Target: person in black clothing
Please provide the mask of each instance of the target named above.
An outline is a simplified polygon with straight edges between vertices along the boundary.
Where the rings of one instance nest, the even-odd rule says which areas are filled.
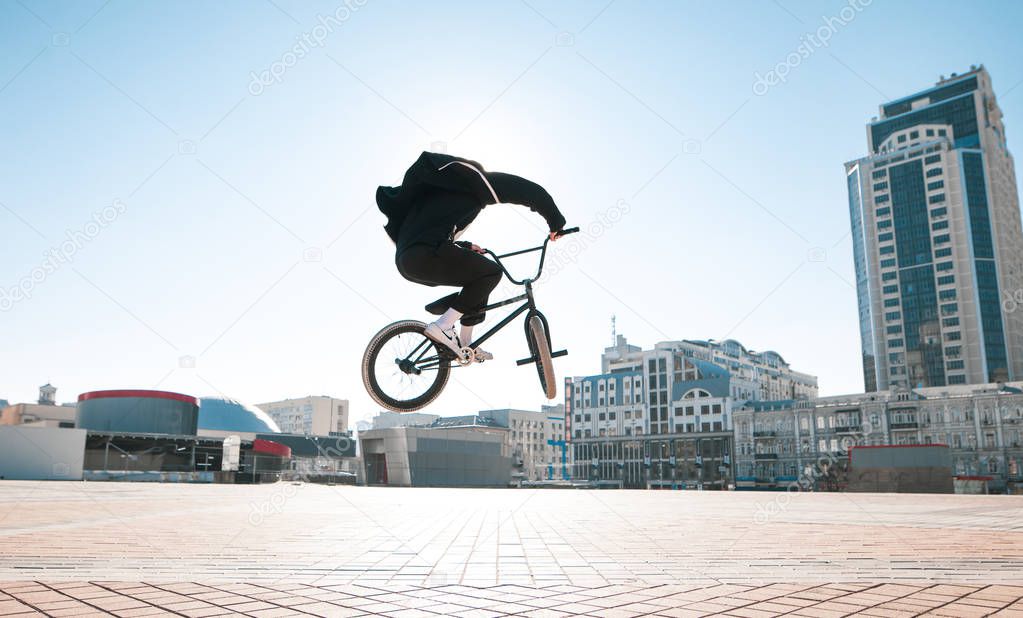
[[[500,281],[503,272],[497,264],[483,255],[484,250],[474,244],[457,240],[485,206],[497,203],[522,204],[541,215],[547,222],[551,240],[557,240],[567,222],[549,194],[540,185],[515,175],[487,171],[477,162],[441,153],[423,152],[407,171],[400,186],[379,186],[376,195],[377,206],[387,218],[385,230],[396,246],[395,263],[400,274],[409,281],[429,286],[461,286],[462,290],[432,303],[428,309],[444,309],[440,318],[428,324],[424,334],[460,354],[460,349],[471,342],[472,327],[484,320],[485,314],[479,310],[486,305],[490,294]],[[489,353],[477,348],[477,360],[488,360],[494,357]],[[454,325],[460,319],[461,331],[456,334]]]

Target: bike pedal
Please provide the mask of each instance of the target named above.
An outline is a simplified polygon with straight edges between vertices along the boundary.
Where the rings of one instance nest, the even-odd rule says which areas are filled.
[[[536,361],[535,355],[534,357],[530,357],[525,359],[517,360],[516,363],[519,366],[537,362]]]

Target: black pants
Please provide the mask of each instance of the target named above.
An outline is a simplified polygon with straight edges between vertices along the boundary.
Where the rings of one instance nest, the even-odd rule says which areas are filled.
[[[450,242],[446,242],[437,247],[425,244],[412,245],[396,256],[396,265],[401,275],[409,281],[431,286],[462,286],[462,291],[447,298],[449,307],[464,314],[460,322],[467,327],[484,321],[485,313],[478,311],[487,304],[489,296],[501,280],[502,270],[496,263],[486,257],[471,250],[462,248]]]

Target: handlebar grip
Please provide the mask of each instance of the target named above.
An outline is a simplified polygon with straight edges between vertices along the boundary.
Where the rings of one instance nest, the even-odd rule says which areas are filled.
[[[571,227],[573,228],[568,228],[561,231],[560,234],[562,236],[579,232],[581,228],[577,227]]]

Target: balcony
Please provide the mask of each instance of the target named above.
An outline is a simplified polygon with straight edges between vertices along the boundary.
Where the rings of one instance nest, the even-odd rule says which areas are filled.
[[[890,429],[895,430],[914,429],[918,429],[919,425],[916,421],[911,421],[909,422],[894,422],[889,425]]]
[[[845,426],[836,426],[833,430],[837,433],[843,433],[847,434],[854,433],[862,433],[862,427],[857,425],[847,425]]]
[[[755,460],[778,460],[778,455],[774,453],[756,453],[754,457]]]
[[[778,434],[774,431],[766,430],[761,431],[753,431],[753,438],[773,438]]]

